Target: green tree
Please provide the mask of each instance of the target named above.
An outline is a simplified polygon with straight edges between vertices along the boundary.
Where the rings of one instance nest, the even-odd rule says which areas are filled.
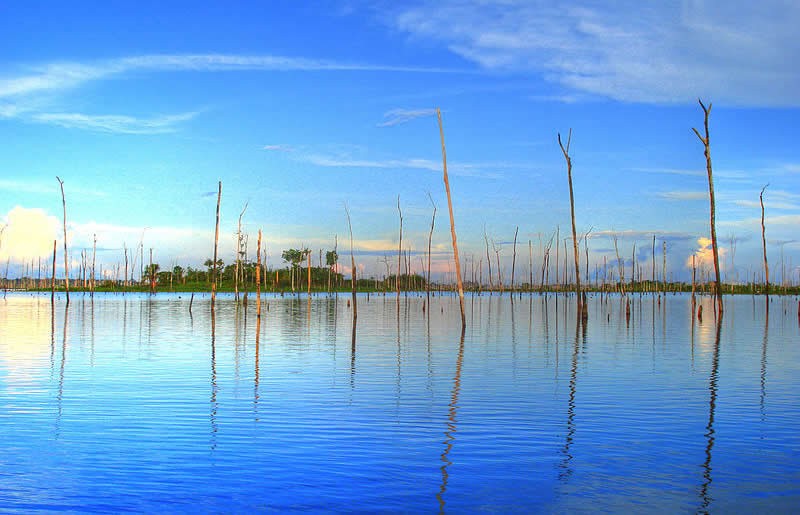
[[[281,256],[283,260],[291,264],[291,283],[292,291],[295,291],[295,284],[294,277],[300,263],[302,263],[312,250],[308,249],[289,249],[283,251]]]

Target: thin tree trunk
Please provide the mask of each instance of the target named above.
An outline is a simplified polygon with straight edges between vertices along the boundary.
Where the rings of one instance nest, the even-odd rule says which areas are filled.
[[[513,244],[512,267],[512,271],[511,284],[510,289],[512,293],[512,298],[513,296],[514,287],[515,281],[515,271],[516,249],[516,244],[518,233],[518,225],[515,230],[514,242]]]
[[[236,259],[235,280],[235,300],[238,301],[239,299],[238,285],[239,281],[240,266],[241,244],[241,220],[243,215],[247,208],[249,201],[247,201],[242,211],[239,216],[238,220],[237,241]]]
[[[63,186],[63,182],[57,175],[57,179],[60,185],[62,195],[63,217],[64,245],[65,280],[66,300],[66,304],[69,305],[69,276],[67,244],[66,217],[65,197],[64,192]]]
[[[351,284],[352,292],[353,314],[353,319],[354,325],[353,330],[355,333],[355,322],[357,318],[357,312],[356,279],[356,270],[353,251],[353,241],[351,221],[347,204],[345,203],[344,207],[346,212],[350,236],[351,269]]]
[[[51,292],[51,305],[55,304],[54,303],[54,298],[56,286],[55,276],[56,266],[56,260],[57,240],[54,240],[54,247],[53,256],[52,269]]]
[[[715,222],[715,200],[713,184],[712,167],[710,153],[710,143],[708,121],[711,105],[710,103],[707,109],[700,99],[697,99],[704,112],[704,118],[705,137],[704,139],[694,127],[693,130],[704,145],[704,154],[706,158],[707,170],[709,186],[710,210],[710,219],[712,243],[712,248],[714,261],[716,285],[717,305],[718,311],[721,319],[723,312],[723,307],[721,283],[719,267],[718,251]]]
[[[580,295],[581,288],[580,281],[580,274],[579,259],[578,242],[576,234],[576,228],[574,210],[574,201],[572,180],[571,173],[571,159],[569,156],[569,150],[571,138],[571,129],[570,129],[566,148],[562,145],[560,134],[558,134],[558,141],[564,155],[567,165],[570,200],[570,208],[572,227],[573,247],[575,266],[576,294],[580,312],[580,304],[581,300]]]
[[[399,231],[398,256],[398,266],[396,280],[396,290],[397,296],[396,300],[398,312],[399,317],[400,278],[400,274],[402,249],[402,231],[403,221],[402,212],[400,207],[399,194],[397,200],[397,207],[399,215],[400,225]]]
[[[762,188],[760,195],[761,211],[762,241],[765,276],[765,292],[768,297],[769,294],[769,271],[767,257],[766,247],[765,232],[764,211],[763,194],[769,183]]]
[[[428,195],[430,200],[433,207],[433,212],[432,217],[431,228],[429,233],[428,250],[428,254],[426,290],[427,302],[428,307],[429,305],[429,315],[430,313],[430,291],[431,269],[431,250],[432,234],[434,229],[436,210],[436,206],[432,199],[429,191]]]
[[[307,256],[307,296],[310,300],[311,288],[311,254],[310,249]]]
[[[457,243],[456,233],[454,225],[454,220],[449,182],[448,178],[446,160],[446,155],[440,109],[437,107],[437,115],[439,123],[443,157],[443,170],[444,182],[447,194],[451,228],[452,239],[458,284],[458,288],[462,325],[462,333],[466,327],[466,323],[464,307],[464,297]]]
[[[215,239],[214,246],[213,262],[212,293],[212,298],[211,307],[213,312],[215,301],[217,285],[217,255],[219,231],[219,211],[221,195],[221,180],[218,183],[218,197],[216,209]]]

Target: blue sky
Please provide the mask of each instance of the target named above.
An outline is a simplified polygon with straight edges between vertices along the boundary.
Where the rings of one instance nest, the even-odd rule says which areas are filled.
[[[368,276],[385,270],[379,258],[397,251],[397,195],[404,211],[404,247],[424,250],[430,225],[430,192],[437,206],[435,271],[447,271],[450,242],[435,107],[442,109],[457,228],[462,256],[485,256],[483,231],[500,246],[506,280],[510,274],[511,240],[518,225],[521,246],[532,240],[536,262],[540,244],[560,225],[562,238],[569,233],[569,198],[565,166],[555,135],[571,130],[577,230],[590,233],[590,265],[615,258],[610,232],[618,232],[620,251],[629,261],[634,242],[642,268],[650,270],[652,236],[668,242],[668,274],[687,279],[686,259],[695,251],[709,263],[699,239],[709,235],[707,184],[702,146],[691,130],[704,122],[697,97],[711,103],[711,139],[720,235],[726,272],[739,279],[760,266],[759,192],[765,183],[769,256],[777,271],[782,244],[786,268],[799,249],[794,230],[800,219],[800,153],[796,146],[800,81],[797,69],[799,7],[787,2],[594,2],[570,2],[555,9],[546,1],[444,1],[430,2],[320,2],[298,7],[295,2],[241,3],[213,6],[193,2],[53,5],[44,10],[22,2],[5,4],[0,10],[0,215],[6,225],[0,255],[14,276],[21,262],[52,253],[52,240],[60,237],[61,200],[56,175],[64,179],[72,259],[97,236],[98,261],[108,268],[122,260],[122,246],[153,248],[155,262],[197,265],[212,254],[216,181],[222,181],[221,246],[223,260],[232,261],[239,212],[250,201],[242,221],[254,255],[257,229],[262,229],[271,264],[278,265],[282,248],[331,249],[336,234],[343,250],[347,226],[342,202],[350,205],[359,264]],[[732,269],[730,237],[737,239]]]

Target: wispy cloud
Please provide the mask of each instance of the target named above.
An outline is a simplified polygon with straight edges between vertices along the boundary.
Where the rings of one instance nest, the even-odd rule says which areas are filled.
[[[159,116],[151,118],[139,118],[121,115],[90,115],[78,113],[41,113],[35,114],[30,118],[37,122],[52,124],[67,128],[77,128],[101,132],[131,134],[156,134],[169,133],[177,131],[177,125],[182,122],[190,120],[196,116],[198,112],[190,112],[175,115]]]
[[[654,231],[638,230],[625,230],[621,231],[607,230],[593,232],[589,234],[589,239],[612,239],[615,235],[620,240],[629,240],[652,239],[654,235],[658,240],[679,241],[691,240],[695,238],[695,235],[688,232],[652,230]]]
[[[394,27],[415,37],[439,41],[452,52],[489,70],[536,73],[570,91],[584,92],[624,101],[665,103],[695,102],[698,95],[731,104],[762,106],[800,106],[800,69],[785,66],[800,53],[800,41],[794,36],[800,20],[800,5],[782,0],[710,2],[697,1],[658,3],[578,0],[567,5],[556,5],[545,0],[423,0],[413,4],[403,4],[386,15]]]
[[[405,123],[418,118],[436,115],[436,109],[393,109],[383,114],[384,121],[376,125],[379,127],[390,127]]]
[[[665,192],[659,192],[657,195],[663,199],[671,201],[691,201],[706,200],[708,197],[708,192],[704,191],[669,191]]]
[[[265,145],[262,149],[272,151],[289,152],[294,152],[295,148],[289,145],[281,144],[275,144],[271,145]]]
[[[687,176],[700,177],[707,177],[707,171],[703,169],[703,170],[652,167],[635,167],[630,170],[637,172],[645,173],[662,174]],[[742,171],[730,170],[713,170],[714,177],[733,179],[744,179],[749,177],[752,175]]]
[[[343,62],[331,60],[266,55],[254,56],[215,54],[196,54],[194,55],[144,55],[89,62],[69,62],[51,63],[29,68],[28,73],[17,77],[0,78],[0,98],[75,87],[87,82],[103,79],[133,71],[194,71],[198,72],[255,70],[274,71],[370,71],[436,73],[459,73],[465,70]]]
[[[310,154],[300,158],[305,161],[318,166],[333,167],[373,168],[388,169],[416,169],[441,172],[442,166],[441,161],[417,158],[377,160],[371,159],[355,159],[344,157],[315,154]],[[496,170],[511,169],[532,169],[531,165],[504,162],[488,163],[470,163],[448,162],[448,172],[454,175],[495,179],[504,177]]]
[[[60,188],[56,185],[52,185],[36,180],[25,181],[0,179],[0,191],[7,191],[17,193],[56,194],[60,194]],[[66,195],[75,194],[89,196],[97,196],[102,197],[107,195],[105,192],[95,189],[65,183]],[[52,183],[57,183],[54,176]]]

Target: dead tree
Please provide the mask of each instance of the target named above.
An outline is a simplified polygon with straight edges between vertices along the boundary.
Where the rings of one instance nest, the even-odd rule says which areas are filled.
[[[235,300],[238,301],[239,299],[239,293],[238,288],[240,269],[241,244],[242,242],[241,227],[241,223],[242,217],[248,207],[249,201],[247,201],[242,211],[239,216],[238,220],[236,260],[235,279]]]
[[[346,213],[348,222],[348,226],[350,234],[350,243],[351,265],[351,281],[352,293],[353,315],[353,330],[355,333],[355,322],[357,318],[357,308],[356,285],[356,270],[353,251],[353,241],[351,221],[347,205],[345,202],[344,207]]]
[[[219,231],[219,211],[221,195],[221,180],[218,183],[218,196],[216,208],[215,240],[214,243],[213,266],[212,289],[212,298],[211,307],[213,312],[215,304],[215,300],[217,284],[217,255]]]
[[[769,185],[769,183],[762,188],[760,195],[761,211],[762,241],[765,275],[765,293],[769,296],[769,271],[767,257],[766,247],[765,232],[764,211],[763,194],[765,190]]]
[[[399,215],[400,225],[399,230],[398,257],[398,270],[396,278],[396,291],[397,297],[396,301],[399,315],[400,279],[401,258],[402,254],[402,231],[403,221],[402,212],[400,206],[400,198],[398,194],[397,201],[397,207]]]
[[[456,233],[454,225],[454,219],[450,189],[447,171],[445,146],[441,118],[441,114],[439,108],[437,108],[437,115],[439,123],[441,141],[443,158],[443,177],[448,199],[448,203],[451,227],[452,240],[456,270],[462,325],[462,333],[466,327],[466,323],[464,307],[464,301],[463,284],[461,274],[457,243]]]
[[[68,261],[67,242],[66,219],[66,215],[65,198],[63,186],[63,182],[57,175],[56,177],[60,185],[62,195],[63,217],[64,245],[65,280],[66,300],[66,304],[69,305],[69,276]]]
[[[576,295],[580,307],[580,293],[581,289],[580,280],[579,254],[578,247],[578,241],[576,233],[576,229],[574,209],[574,201],[572,180],[571,173],[571,159],[569,155],[569,150],[571,139],[571,130],[570,128],[566,148],[563,146],[559,132],[558,137],[558,141],[566,161],[567,166],[570,200],[570,207],[572,227],[573,250],[574,254],[576,287]]]
[[[710,219],[712,247],[715,271],[716,286],[717,306],[720,317],[723,315],[723,306],[718,254],[718,249],[715,222],[715,200],[713,184],[712,167],[710,153],[710,143],[708,123],[709,114],[712,104],[710,104],[707,109],[700,99],[697,100],[704,112],[704,117],[705,139],[695,127],[693,130],[704,146],[704,153],[706,160],[709,187],[710,209]]]
[[[429,191],[428,193],[429,198],[433,207],[431,227],[429,234],[428,249],[427,277],[426,288],[427,303],[430,307],[430,291],[431,269],[431,250],[432,234],[434,230],[435,219],[436,211],[436,206]]]
[[[512,299],[513,297],[514,286],[515,280],[515,272],[516,250],[516,245],[518,233],[518,225],[515,230],[514,242],[513,243],[512,266],[512,272],[510,290],[512,293]]]

